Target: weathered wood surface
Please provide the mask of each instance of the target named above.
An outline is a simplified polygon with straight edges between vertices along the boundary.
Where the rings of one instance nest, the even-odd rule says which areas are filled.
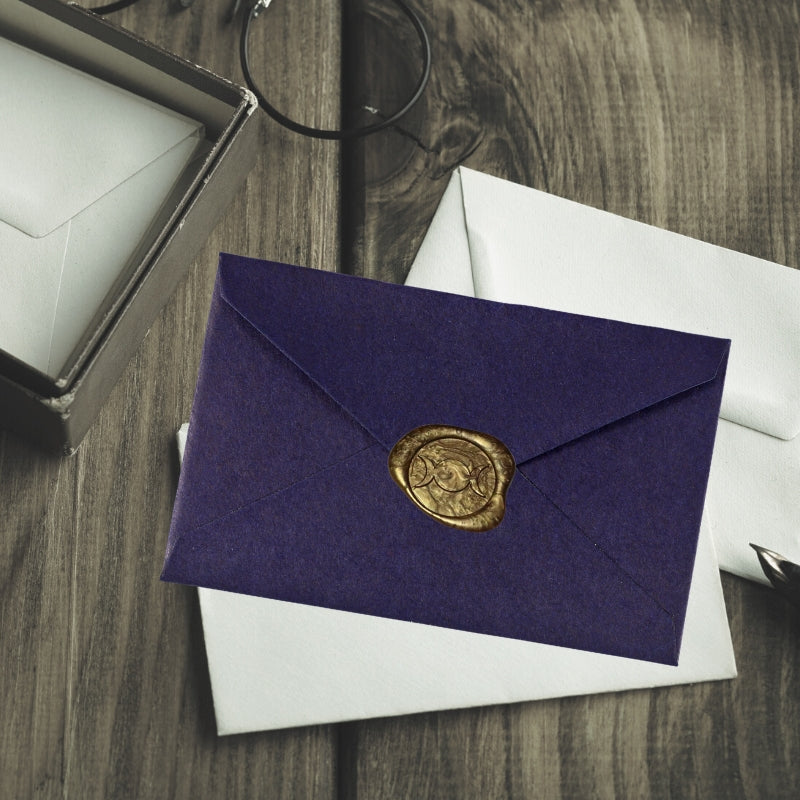
[[[453,166],[462,163],[592,205],[796,267],[800,198],[797,105],[800,82],[800,13],[797,2],[755,4],[742,0],[697,2],[472,0],[415,1],[431,33],[435,61],[431,83],[420,106],[397,129],[342,148],[302,139],[265,120],[257,167],[145,340],[75,458],[51,459],[6,433],[0,435],[0,797],[307,797],[369,800],[385,798],[637,797],[796,797],[800,778],[800,615],[768,590],[725,575],[723,581],[740,675],[735,681],[450,712],[216,739],[195,593],[158,582],[176,477],[171,435],[189,411],[218,250],[228,250],[402,282]],[[416,39],[387,4],[374,0],[347,1],[340,49],[339,1],[275,2],[252,44],[261,52],[266,88],[281,108],[309,122],[334,125],[339,107],[339,62],[345,52],[344,111],[348,118],[371,118],[364,105],[390,111],[417,74]],[[157,0],[146,0],[115,17],[123,25],[227,76],[239,79],[236,30],[223,23],[228,4],[202,0],[179,14]]]
[[[331,726],[217,739],[196,591],[159,581],[177,475],[173,433],[189,413],[219,251],[239,252],[335,269],[339,261],[338,146],[295,136],[263,121],[259,159],[248,181],[195,260],[188,277],[160,315],[74,458],[48,458],[13,436],[0,434],[0,775],[0,798],[204,798],[208,797],[331,798],[335,793],[336,730]],[[318,108],[322,123],[336,125],[339,113],[340,10],[328,0],[284,4],[253,40],[254,58],[269,66],[275,100],[290,109]],[[162,0],[145,0],[113,18],[150,40],[239,81],[238,26],[225,25],[226,4],[198,0],[190,11],[175,12]],[[317,58],[309,60],[292,43],[304,39],[315,43]]]

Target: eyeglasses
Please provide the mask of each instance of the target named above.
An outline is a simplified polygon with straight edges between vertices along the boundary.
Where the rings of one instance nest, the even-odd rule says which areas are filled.
[[[338,129],[317,128],[297,122],[276,109],[267,99],[254,79],[250,64],[249,43],[252,24],[270,5],[273,0],[234,0],[228,20],[232,22],[244,5],[249,5],[249,9],[245,14],[240,37],[239,50],[241,64],[246,83],[257,98],[260,106],[266,113],[281,125],[301,135],[328,140],[344,140],[367,136],[393,126],[412,109],[422,95],[430,77],[431,63],[431,50],[428,34],[418,15],[402,0],[390,0],[409,20],[419,39],[422,57],[422,70],[409,98],[395,111],[384,116],[380,121],[363,126]],[[134,4],[139,0],[117,0],[108,4],[91,9],[95,13],[103,15],[118,11]],[[188,8],[194,0],[180,0],[181,7]]]

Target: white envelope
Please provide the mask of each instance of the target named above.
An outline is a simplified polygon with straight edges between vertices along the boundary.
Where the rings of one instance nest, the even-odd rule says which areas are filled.
[[[678,667],[674,667],[570,649],[200,588],[199,595],[218,734],[227,734],[437,710],[729,678],[736,672],[718,568],[708,526],[704,519],[701,528]],[[186,432],[186,425],[178,435],[181,454]]]
[[[147,245],[146,235],[204,137],[202,124],[0,37],[0,108],[4,109],[0,131],[0,321],[0,348],[43,373],[56,377],[84,335],[115,282],[120,279],[139,248]]]
[[[409,273],[406,283],[499,301],[512,302],[728,338],[732,343],[706,507],[721,568],[766,583],[750,542],[757,543],[800,563],[800,271],[705,243],[461,167],[455,171]]]

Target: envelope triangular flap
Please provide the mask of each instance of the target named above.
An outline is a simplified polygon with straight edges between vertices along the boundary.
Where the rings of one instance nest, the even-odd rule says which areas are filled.
[[[203,131],[201,123],[0,37],[0,75],[9,76],[0,82],[0,106],[15,112],[4,114],[0,135],[0,220],[33,237],[45,236],[184,140]]]
[[[487,432],[503,441],[519,463],[714,378],[729,345],[724,340],[510,304],[503,304],[223,254],[220,263],[221,297],[346,410],[388,450],[408,431],[425,424],[446,424]]]

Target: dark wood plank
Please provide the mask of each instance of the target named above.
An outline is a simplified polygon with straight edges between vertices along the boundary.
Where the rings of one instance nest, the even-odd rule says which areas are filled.
[[[792,118],[797,91],[796,7],[790,3],[755,10],[746,2],[667,3],[615,0],[600,2],[429,2],[422,7],[433,37],[434,67],[431,84],[419,108],[400,124],[403,132],[386,132],[362,141],[348,152],[348,168],[358,173],[346,201],[359,209],[345,245],[350,257],[346,269],[377,277],[403,279],[453,167],[459,163],[672,230],[790,265],[797,265],[797,226],[794,220],[800,169],[794,154],[799,134]],[[396,71],[414,74],[417,42],[407,25],[397,25],[394,48],[380,47],[355,76],[349,95],[388,105],[397,100]],[[362,39],[375,42],[377,22],[362,22]],[[371,18],[370,0],[360,16]]]
[[[172,438],[177,427],[188,418],[218,253],[222,250],[336,269],[339,262],[338,191],[339,152],[336,144],[307,141],[264,119],[257,167],[191,267],[191,272],[156,322],[75,457],[52,459],[9,434],[0,434],[0,693],[4,717],[0,732],[0,797],[209,797],[332,798],[335,792],[336,729],[331,726],[217,739],[195,590],[158,581],[178,471]],[[302,4],[279,4],[253,35],[254,60],[270,79],[275,101],[298,113],[311,108],[323,124],[335,124],[339,114],[340,19],[337,4],[313,0]],[[238,81],[238,26],[224,25],[225,6],[201,0],[187,12],[173,12],[168,3],[145,0],[115,18],[141,35]]]
[[[433,37],[434,71],[422,107],[396,129],[350,146],[343,156],[348,184],[343,268],[355,273],[402,282],[454,165],[459,163],[620,214],[798,268],[799,136],[794,112],[800,79],[798,3],[755,5],[744,1],[550,0],[542,2],[427,0],[418,3]],[[652,797],[796,797],[800,742],[796,722],[800,707],[798,614],[767,589],[724,575],[724,586],[740,676],[734,681],[352,723],[344,736],[351,745],[342,774],[342,798]],[[351,71],[347,89],[358,105],[374,95],[387,107],[400,92],[396,71],[414,77],[408,54],[416,46],[413,34],[396,24],[394,46],[369,49],[388,12],[371,0],[361,0],[348,35],[365,54],[362,71]]]

